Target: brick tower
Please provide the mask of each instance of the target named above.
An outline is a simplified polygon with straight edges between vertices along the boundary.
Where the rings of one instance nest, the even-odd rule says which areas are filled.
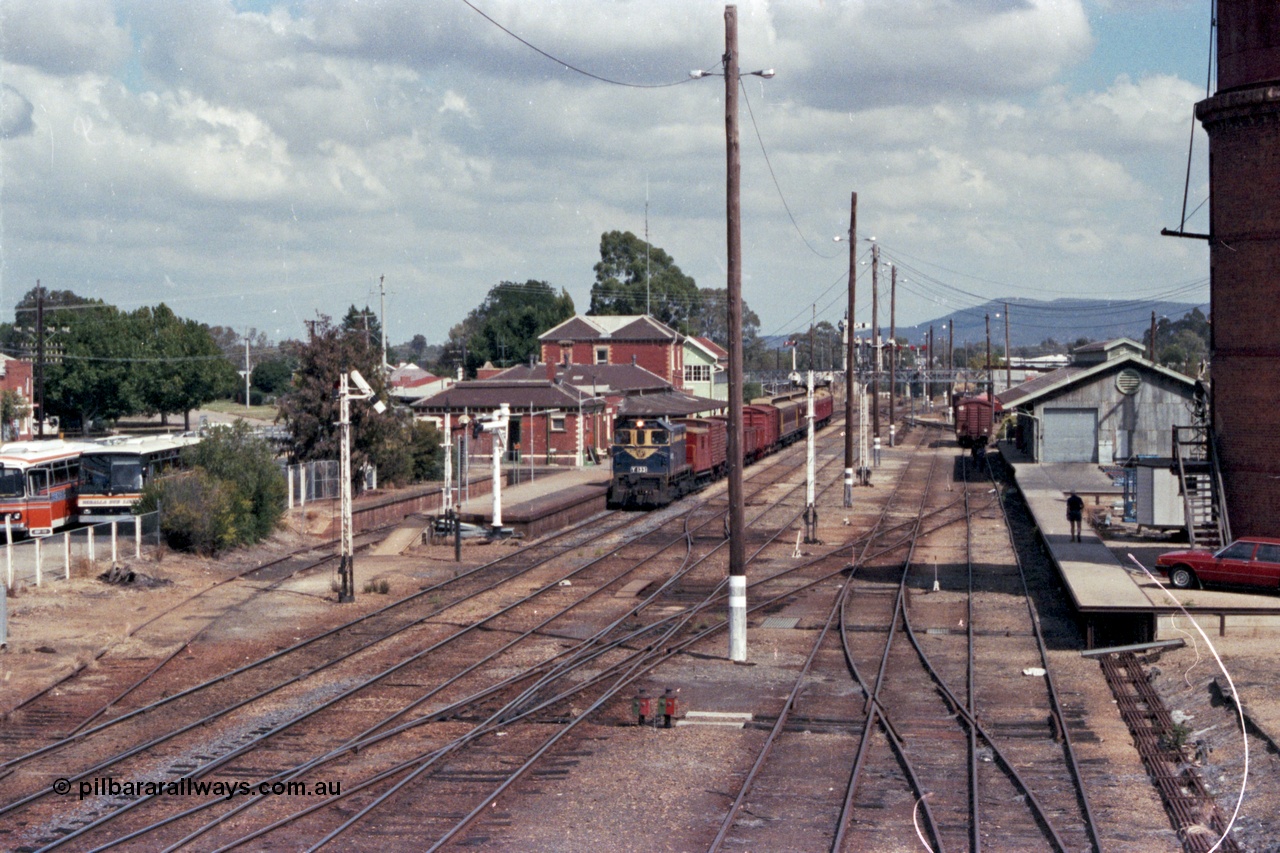
[[[1280,5],[1273,0],[1218,0],[1218,88],[1214,96],[1198,104],[1195,113],[1209,135],[1211,220],[1210,224],[1212,408],[1233,535],[1280,535]]]

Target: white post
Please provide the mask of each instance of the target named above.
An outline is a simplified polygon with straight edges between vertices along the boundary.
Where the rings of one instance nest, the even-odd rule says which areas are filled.
[[[5,520],[6,548],[7,578],[7,587],[12,588],[14,584],[14,575],[12,553],[13,546],[11,520],[6,513]]]
[[[36,579],[36,585],[40,587],[42,580],[41,538],[34,538],[34,544]]]
[[[729,617],[730,661],[745,661],[747,657],[747,604],[746,579],[745,575],[729,575]]]
[[[583,413],[581,403],[576,420],[576,467],[582,467],[584,463],[584,441],[583,418]]]
[[[307,468],[304,463],[303,465],[298,466],[299,492],[299,506],[304,508],[307,498],[307,478],[306,476]]]
[[[90,564],[96,563],[95,547],[94,526],[87,527],[87,551]]]
[[[806,506],[813,509],[815,501],[815,478],[816,474],[815,445],[815,430],[814,423],[815,419],[814,398],[814,370],[809,370],[807,376],[807,441],[806,464]]]
[[[451,413],[446,413],[444,419],[443,448],[445,453],[442,504],[442,511],[447,511],[451,509],[453,504],[451,488],[452,484],[452,474],[453,456],[451,423],[452,417]]]
[[[501,484],[501,456],[506,443],[506,434],[509,422],[509,407],[508,403],[502,403],[499,409],[497,420],[491,433],[492,445],[492,460],[493,530],[498,530],[502,525]]]
[[[135,516],[134,526],[135,534],[135,559],[140,559],[142,556],[142,525],[141,516]]]
[[[64,554],[64,564],[65,580],[71,581],[71,553],[70,536],[69,532],[64,532],[63,548]]]
[[[114,566],[118,561],[118,520],[113,520],[110,527],[111,533],[111,559]]]
[[[349,393],[349,376],[345,370],[341,373],[339,394],[340,402],[339,424],[341,433],[340,462],[340,563],[341,587],[339,602],[354,602],[353,539],[351,480]]]
[[[292,509],[294,505],[294,466],[289,466],[286,468],[288,493],[287,502],[287,508]]]

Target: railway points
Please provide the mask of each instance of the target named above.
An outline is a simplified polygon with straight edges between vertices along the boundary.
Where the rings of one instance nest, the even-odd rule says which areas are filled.
[[[628,632],[616,653],[654,657],[654,666],[597,706],[589,699],[566,698],[525,720],[511,717],[441,766],[438,781],[455,790],[498,785],[522,748],[572,722],[575,726],[526,778],[512,782],[451,844],[501,850],[647,849],[657,837],[672,849],[707,849],[710,825],[717,823],[766,731],[779,723],[779,702],[793,687],[834,597],[847,583],[840,569],[888,505],[894,487],[919,455],[941,453],[941,471],[925,510],[888,510],[886,525],[919,521],[923,535],[908,578],[906,605],[922,642],[935,651],[955,645],[967,620],[950,550],[955,522],[940,513],[965,492],[975,501],[974,517],[985,531],[974,538],[984,583],[981,634],[997,639],[1006,611],[991,598],[1005,562],[988,482],[962,487],[955,474],[970,462],[947,435],[927,425],[911,429],[896,448],[884,448],[871,488],[856,489],[854,508],[840,505],[837,425],[823,436],[822,482],[836,485],[819,493],[818,544],[796,543],[801,475],[794,448],[749,469],[765,478],[748,501],[749,518],[778,502],[779,521],[749,525],[750,569],[749,659],[744,666],[726,662],[716,624],[722,620],[716,596],[715,571],[692,572],[664,590],[658,565],[636,577],[623,575],[571,621],[549,622],[516,613],[478,634],[497,640],[533,624],[532,646],[494,671],[511,674],[538,649],[563,654],[590,643],[603,615],[630,608],[617,627]],[[792,849],[821,849],[831,821],[817,805],[832,796],[821,783],[846,746],[874,730],[866,727],[860,691],[838,675],[840,663],[823,651],[814,660],[824,665],[803,679],[782,733],[789,743],[771,781],[747,795],[745,812],[724,849],[742,849],[739,837],[805,839]],[[1063,647],[1051,654],[1069,704],[1062,717],[1079,741],[1087,783],[1125,796],[1107,796],[1099,818],[1104,837],[1136,839],[1107,850],[1177,849],[1177,842],[1153,795],[1132,784],[1142,765],[1123,760],[1128,734],[1114,731],[1100,715],[1112,713],[1109,694],[1098,690],[1097,666]],[[337,843],[352,849],[386,849],[420,839],[419,803],[445,801],[432,795],[389,801],[396,816],[371,815]],[[678,697],[680,713],[752,715],[740,730],[721,726],[637,727],[630,708],[637,691],[660,697],[669,689]],[[389,539],[378,568],[416,578],[439,562],[431,582],[452,576],[446,556],[420,543],[420,530],[404,551]],[[979,661],[985,666],[1019,663],[979,695],[998,702],[1038,683],[1022,673],[1024,652],[1008,653],[1026,637],[1017,630]],[[658,513],[611,513],[601,518],[652,522],[614,538],[636,544],[655,537],[656,524],[697,503],[723,507],[723,483],[716,484]],[[374,710],[394,707],[411,688],[430,686],[431,669],[401,676],[356,706],[361,720],[375,721]],[[583,488],[561,478],[539,478],[504,493],[509,512]],[[950,744],[956,721],[887,708],[899,732],[928,732]],[[407,739],[439,738],[474,728],[489,711],[457,709]],[[991,734],[1024,749],[1034,727],[1003,708],[986,711]],[[476,603],[422,623],[433,635],[484,618],[494,604]],[[570,597],[589,593],[585,574],[563,587],[548,576],[541,606],[568,606]],[[720,523],[704,513],[702,526],[688,534],[688,544],[701,553],[724,541]],[[884,813],[909,818],[913,802],[908,789],[886,789],[878,795]],[[689,612],[690,641],[645,632],[644,624],[666,625]],[[868,643],[876,626],[856,615],[848,621],[855,645]],[[360,767],[377,765],[372,745],[343,770],[345,784]],[[303,805],[280,800],[256,807],[281,817]],[[227,767],[267,769],[274,752]],[[469,807],[461,795],[449,794],[447,810],[461,816]],[[468,549],[468,562],[499,556],[492,548]],[[874,576],[862,593],[868,609],[879,595]],[[291,753],[316,735],[301,732],[289,739]],[[235,642],[249,654],[252,637],[238,631]],[[432,656],[442,664],[460,655],[444,649]],[[836,561],[829,575],[819,571],[829,551]],[[766,526],[788,531],[767,544]],[[480,497],[476,510],[483,524],[489,498]],[[444,586],[423,596],[423,603],[448,594]],[[235,825],[254,826],[251,808]],[[235,836],[218,828],[207,841]],[[351,814],[368,799],[339,807]],[[987,838],[988,849],[1009,849]]]

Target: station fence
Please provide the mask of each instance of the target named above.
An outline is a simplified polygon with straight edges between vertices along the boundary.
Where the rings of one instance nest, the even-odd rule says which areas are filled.
[[[284,470],[288,486],[287,508],[302,506],[314,501],[337,498],[340,491],[339,464],[338,460],[320,460],[286,466]]]
[[[47,537],[15,540],[12,535],[0,530],[4,553],[0,558],[0,573],[6,587],[12,589],[18,583],[40,585],[47,580],[69,579],[73,576],[95,576],[126,560],[138,559],[156,548],[160,544],[158,512],[126,517],[119,520],[57,533]]]

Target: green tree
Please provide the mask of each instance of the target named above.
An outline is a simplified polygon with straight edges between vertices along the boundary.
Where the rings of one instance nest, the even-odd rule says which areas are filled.
[[[693,278],[683,273],[665,251],[642,240],[630,232],[611,231],[602,234],[600,247],[601,261],[594,266],[596,278],[591,291],[590,313],[606,315],[637,315],[647,313],[676,330],[688,332],[690,322],[699,312],[700,294]]]
[[[460,355],[461,345],[465,342],[469,372],[488,361],[501,367],[524,362],[539,352],[538,336],[576,313],[572,299],[564,289],[558,294],[547,282],[529,280],[522,284],[505,281],[494,286],[480,306],[472,310],[464,320],[450,331],[451,349]]]
[[[46,328],[58,329],[53,346],[46,344],[46,356],[44,399],[47,412],[41,416],[57,415],[65,422],[78,420],[86,434],[94,420],[111,420],[143,410],[135,368],[135,360],[141,347],[135,324],[113,306],[91,304],[79,306],[76,310],[60,309],[45,313]]]
[[[1209,319],[1197,308],[1173,322],[1167,317],[1160,318],[1156,327],[1156,359],[1158,363],[1193,377],[1198,376],[1201,363],[1208,360],[1210,329]],[[1150,348],[1151,334],[1149,329],[1143,336],[1143,344]]]
[[[381,344],[381,326],[377,314],[367,305],[361,310],[352,303],[343,319],[341,325],[342,329],[347,332],[360,334],[364,337],[368,346],[380,352]]]
[[[380,367],[380,354],[376,346],[366,341],[363,329],[351,330],[333,325],[330,318],[322,316],[314,325],[310,341],[292,344],[288,347],[298,366],[291,389],[280,398],[280,413],[291,436],[295,460],[339,459],[339,403],[336,393],[342,372],[358,369],[373,388],[378,399],[386,402],[385,379]],[[391,410],[381,414],[374,411],[371,400],[351,403],[352,459],[353,478],[367,463],[378,467],[381,481],[394,483],[402,480],[413,467],[403,440],[403,427],[400,416]]]
[[[275,396],[287,392],[291,386],[294,372],[296,366],[293,360],[283,355],[262,359],[253,368],[251,376],[251,385],[267,395]]]
[[[32,410],[28,402],[19,392],[11,390],[2,390],[0,394],[0,440],[7,441],[14,440],[18,437],[20,421],[30,415]]]
[[[727,350],[729,344],[728,325],[728,305],[726,288],[700,288],[697,311],[690,320],[689,333],[698,336],[706,337]],[[744,351],[756,345],[759,335],[760,319],[743,300],[741,313]]]
[[[190,429],[190,411],[206,403],[229,395],[237,386],[236,370],[226,358],[207,327],[193,320],[182,320],[163,303],[153,308],[140,308],[130,316],[140,346],[139,359],[134,371],[140,403],[145,411],[160,414],[165,424],[169,413],[183,413],[185,429]]]

